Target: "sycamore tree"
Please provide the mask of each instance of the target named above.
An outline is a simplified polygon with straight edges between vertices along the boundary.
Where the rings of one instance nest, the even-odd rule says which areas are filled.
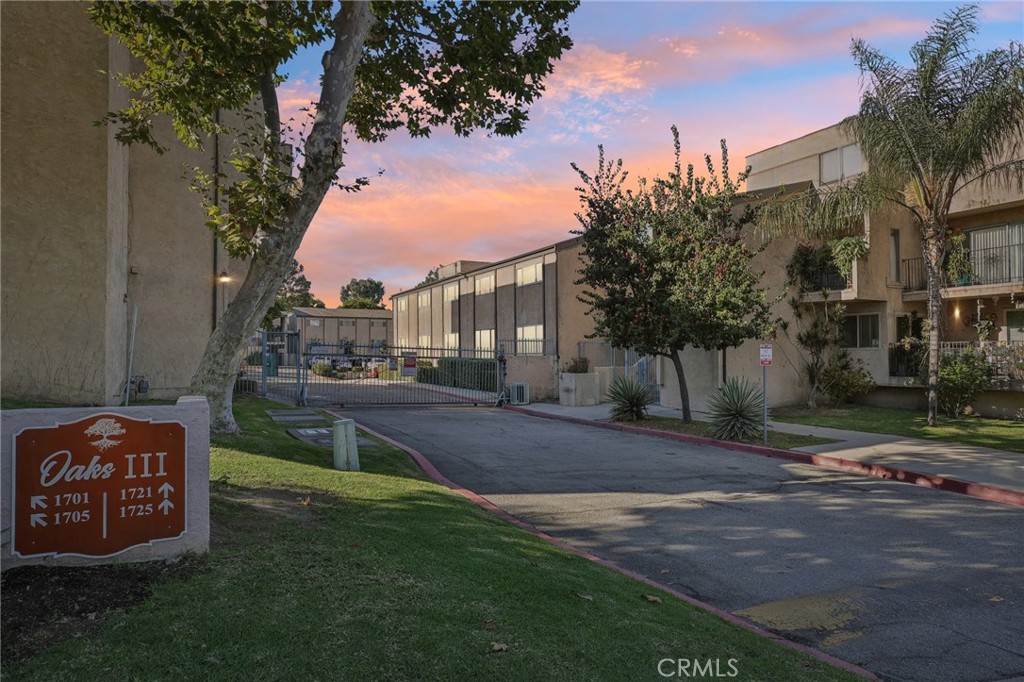
[[[887,207],[908,210],[921,236],[928,295],[928,425],[934,426],[937,419],[940,343],[943,320],[942,288],[946,283],[943,268],[950,245],[949,215],[952,203],[959,194],[980,186],[1004,186],[1024,193],[1024,160],[1020,159],[1024,137],[1024,49],[1019,42],[980,55],[970,45],[978,29],[978,6],[970,5],[954,10],[935,22],[923,39],[910,48],[910,65],[906,67],[857,38],[852,41],[852,54],[862,74],[864,86],[858,114],[843,121],[842,126],[858,141],[868,169],[850,183],[818,188],[793,201],[771,205],[762,216],[762,226],[770,230],[786,230],[796,226],[815,235],[827,237],[849,233],[851,217]]]
[[[304,268],[297,260],[293,259],[292,269],[287,278],[278,290],[274,302],[265,315],[260,326],[264,329],[271,329],[273,323],[283,316],[287,315],[290,310],[296,307],[326,308],[325,303],[311,294],[311,283],[304,273]]]
[[[169,141],[158,140],[152,123],[157,115],[169,119],[179,140],[196,149],[212,133],[233,135],[229,176],[196,176],[196,185],[204,190],[208,224],[233,257],[249,259],[248,275],[212,333],[190,389],[209,398],[213,431],[237,432],[231,408],[232,390],[241,357],[238,352],[263,318],[290,271],[297,248],[329,188],[359,190],[368,182],[362,177],[344,183],[339,175],[348,136],[377,143],[399,128],[416,137],[428,137],[437,126],[449,125],[462,137],[476,130],[509,137],[523,131],[529,107],[542,94],[543,82],[562,53],[571,47],[566,21],[577,2],[277,2],[104,2],[91,5],[92,21],[119,41],[144,65],[140,71],[117,76],[130,93],[129,105],[106,116],[122,143],[142,143],[161,151]],[[288,123],[282,121],[275,88],[283,82],[282,65],[300,49],[323,44],[322,72],[310,128],[296,140],[288,136]],[[244,112],[241,125],[228,129],[221,111]]]
[[[385,294],[385,287],[381,281],[370,278],[357,279],[353,277],[348,284],[341,287],[340,296],[342,307],[351,308],[383,308],[382,301]]]
[[[705,157],[707,178],[696,178],[692,164],[682,174],[678,130],[673,126],[676,165],[666,178],[657,178],[650,184],[641,179],[636,190],[628,190],[621,160],[608,164],[600,147],[597,172],[592,176],[573,164],[583,183],[579,190],[582,209],[576,215],[582,229],[575,231],[582,235],[581,300],[589,306],[597,334],[616,346],[670,359],[678,379],[684,423],[693,420],[681,351],[689,347],[712,351],[741,345],[745,340],[764,337],[774,327],[765,290],[759,287],[761,275],[750,268],[754,253],[745,244],[742,231],[755,220],[756,210],[739,196],[738,185],[746,179],[747,170],[734,179],[730,176],[726,143],[722,142],[721,175],[716,170],[709,155]]]

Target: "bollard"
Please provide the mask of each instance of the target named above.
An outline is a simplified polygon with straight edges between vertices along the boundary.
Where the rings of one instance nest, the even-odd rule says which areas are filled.
[[[334,468],[339,470],[354,471],[360,471],[354,421],[351,419],[343,419],[334,421],[333,431]]]

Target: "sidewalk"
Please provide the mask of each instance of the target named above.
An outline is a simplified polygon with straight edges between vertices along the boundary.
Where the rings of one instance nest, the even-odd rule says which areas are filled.
[[[794,448],[795,452],[819,454],[875,465],[937,476],[941,478],[980,484],[1024,495],[1024,454],[934,440],[916,439],[893,435],[861,432],[770,421],[769,427],[780,432],[815,436],[838,441],[834,443]],[[550,403],[533,403],[526,410],[551,416],[590,420],[605,420],[609,418],[611,404],[607,403],[590,407],[566,407]],[[652,405],[647,409],[652,416],[682,418],[679,410]],[[694,419],[705,419],[707,414],[694,411]]]

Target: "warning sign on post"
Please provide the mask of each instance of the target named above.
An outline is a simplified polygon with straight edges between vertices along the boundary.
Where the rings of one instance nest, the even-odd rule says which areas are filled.
[[[74,555],[93,557],[108,557],[153,541],[180,537],[186,530],[186,427],[179,422],[151,422],[114,414],[99,414],[68,424],[23,429],[14,438],[13,515],[13,554],[22,557]]]
[[[773,363],[773,348],[772,344],[760,344],[760,365],[763,367],[771,366]]]

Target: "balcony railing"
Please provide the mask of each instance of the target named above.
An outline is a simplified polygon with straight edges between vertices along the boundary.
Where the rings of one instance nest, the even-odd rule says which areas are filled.
[[[947,358],[970,351],[982,353],[987,363],[993,368],[996,385],[1024,381],[1024,341],[1000,341],[996,342],[940,342],[940,358]],[[896,343],[889,344],[889,376],[894,377],[919,377],[927,362],[927,344],[923,341],[916,341],[910,344]]]
[[[1024,282],[1024,243],[1000,247],[971,250],[968,255],[971,272],[953,281],[946,272],[942,272],[942,287],[951,287],[1000,284]],[[927,289],[927,279],[923,258],[903,259],[903,282],[905,291],[921,291]]]
[[[840,291],[849,288],[851,285],[849,278],[843,276],[835,266],[824,266],[815,269],[808,273],[810,275],[803,285],[805,293],[810,293],[824,291]]]

